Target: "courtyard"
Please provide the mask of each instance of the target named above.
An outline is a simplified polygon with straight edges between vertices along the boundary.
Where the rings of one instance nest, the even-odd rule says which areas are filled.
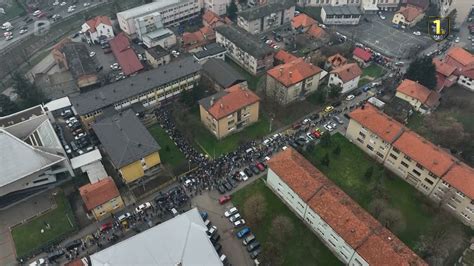
[[[162,128],[157,124],[148,129],[150,133],[155,139],[161,148],[159,152],[162,163],[170,166],[173,170],[181,167],[187,162],[184,155],[170,138],[163,128]]]

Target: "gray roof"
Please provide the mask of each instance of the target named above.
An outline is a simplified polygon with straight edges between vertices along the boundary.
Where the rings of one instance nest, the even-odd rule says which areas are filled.
[[[103,147],[111,159],[116,168],[120,168],[141,159],[154,152],[156,152],[161,148],[145,127],[139,120],[131,109],[125,111],[109,117],[105,117],[92,125],[94,131]]]
[[[222,265],[219,256],[206,233],[207,229],[197,209],[195,208],[187,212],[181,214],[165,222],[98,252],[90,256],[91,264],[95,266],[134,265],[155,265],[159,266],[194,265],[219,266]]]
[[[325,11],[327,15],[360,15],[362,14],[360,10],[357,7],[353,6],[323,6],[323,8]]]
[[[222,25],[215,28],[215,31],[222,35],[241,49],[254,57],[258,58],[262,58],[267,55],[275,51],[264,43],[260,41],[254,36],[244,30],[237,27],[233,25]]]
[[[203,72],[205,73],[220,86],[226,88],[246,80],[240,73],[231,66],[224,61],[219,59],[214,58],[210,58],[207,62],[203,64]]]
[[[153,58],[158,59],[163,57],[171,53],[167,50],[158,45],[158,46],[147,49],[146,50]]]
[[[79,43],[72,42],[64,44],[61,50],[65,55],[67,63],[69,70],[74,78],[77,78],[84,75],[96,74],[96,65],[93,59],[89,55],[89,51],[84,43]]]
[[[290,8],[291,6],[295,6],[295,1],[293,0],[276,0],[278,1],[273,1],[261,6],[258,6],[244,10],[245,11],[238,12],[238,16],[242,17],[247,20],[252,20],[259,19],[261,18],[280,11],[286,9]]]
[[[158,1],[136,7],[117,13],[117,16],[121,16],[125,19],[133,18],[154,12],[159,11],[166,8],[166,7],[174,5],[184,1],[182,0],[161,0],[159,1]]]
[[[190,56],[180,60],[174,61],[159,68],[144,72],[120,81],[74,96],[70,97],[70,100],[74,108],[79,115],[83,115],[98,110],[134,96],[148,91],[199,71],[201,69],[201,65],[196,62],[192,56]]]
[[[211,43],[211,44],[204,46],[204,50],[197,52],[193,54],[196,58],[200,59],[226,52],[226,49],[218,44],[216,43]]]
[[[38,105],[24,110],[2,117],[0,117],[0,127],[6,127],[29,119],[35,116],[39,116],[43,114],[44,113],[43,109],[41,105]]]
[[[205,110],[209,110],[213,105],[213,102],[217,101],[221,98],[229,93],[228,91],[222,90],[212,95],[202,99],[197,102],[201,105],[202,105]]]

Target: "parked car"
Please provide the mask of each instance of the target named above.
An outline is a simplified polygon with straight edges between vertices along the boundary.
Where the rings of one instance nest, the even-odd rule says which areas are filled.
[[[245,225],[245,220],[243,219],[239,219],[241,220],[238,220],[234,222],[233,221],[234,227],[238,227],[244,225]]]
[[[100,228],[100,232],[105,232],[111,229],[112,229],[113,225],[113,223],[112,222],[109,222],[102,224]]]
[[[142,204],[135,208],[136,213],[141,213],[145,211],[147,209],[153,206],[151,204],[150,202],[146,202]]]
[[[248,177],[252,177],[253,176],[253,172],[248,168],[246,168],[245,167],[244,172]]]
[[[336,116],[334,116],[333,119],[334,120],[338,123],[340,124],[344,124],[344,122],[340,117]]]
[[[246,175],[244,171],[240,171],[239,173],[242,179],[242,181],[244,181],[248,180],[249,177]]]
[[[350,101],[354,99],[355,97],[355,96],[351,94],[349,95],[345,98],[346,101]]]
[[[224,213],[225,217],[229,217],[237,213],[238,211],[239,210],[235,207],[233,207],[231,208]]]
[[[220,194],[225,194],[226,193],[226,189],[221,185],[220,184],[217,188]]]
[[[231,222],[233,223],[241,218],[241,215],[238,213],[235,214],[229,218],[230,222]]]
[[[260,247],[260,243],[256,240],[255,241],[247,245],[247,251],[250,252]]]
[[[131,218],[131,214],[128,212],[125,213],[121,215],[117,218],[119,222],[121,222],[129,218],[130,216]]]
[[[223,195],[225,196],[221,196],[218,201],[219,201],[219,205],[220,203],[221,205],[226,203],[227,202],[231,200],[231,196],[229,195]]]
[[[328,113],[334,110],[334,107],[332,106],[329,106],[325,107],[324,111],[327,113]]]
[[[222,249],[222,245],[218,243],[217,242],[214,246],[215,249],[218,254],[219,254]]]
[[[60,249],[61,250],[56,250],[52,252],[48,253],[47,257],[50,262],[54,262],[57,259],[61,257],[65,254],[64,250]]]
[[[266,171],[265,170],[265,165],[264,164],[259,162],[259,163],[256,164],[256,166],[260,172]]]
[[[230,192],[232,189],[233,188],[231,184],[225,181],[223,183],[224,188],[228,191]]]
[[[67,251],[69,251],[79,247],[82,245],[82,241],[79,239],[75,239],[77,240],[74,240],[66,244],[64,247]]]
[[[199,211],[200,215],[204,221],[205,220],[208,218],[208,213],[205,211]]]
[[[251,259],[256,259],[261,252],[261,249],[259,248],[255,249],[254,251],[250,252],[250,255]]]
[[[256,235],[250,234],[246,236],[242,242],[243,242],[243,245],[247,245],[252,242],[256,239],[255,236]]]
[[[218,240],[219,242],[220,236],[220,235],[216,233],[217,234],[212,235],[210,238],[210,239],[213,244],[217,243]]]
[[[218,229],[217,228],[215,225],[213,226],[210,228],[209,228],[207,232],[208,236],[210,236],[210,237],[216,233]]]
[[[252,172],[256,175],[260,173],[259,169],[254,165],[250,165],[249,167]]]
[[[236,234],[236,235],[238,238],[242,238],[246,235],[251,232],[249,227],[246,226],[244,227],[239,231]]]

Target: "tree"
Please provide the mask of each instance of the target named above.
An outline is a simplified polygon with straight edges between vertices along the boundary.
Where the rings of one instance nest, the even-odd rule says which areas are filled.
[[[332,98],[337,98],[340,94],[342,92],[342,88],[343,87],[332,84],[331,86],[330,84],[329,92],[329,96]]]
[[[320,142],[321,146],[325,147],[329,147],[331,143],[331,137],[329,133],[327,132],[325,133],[321,136]]]
[[[334,150],[333,149],[333,153],[336,157],[337,156],[340,154],[341,150],[340,146],[338,144]]]
[[[321,164],[325,166],[329,166],[330,162],[330,159],[328,154],[326,154],[321,160]]]
[[[262,220],[265,214],[266,205],[266,201],[264,197],[261,193],[258,193],[253,195],[246,200],[243,207],[245,213],[247,218],[247,223],[253,226],[258,226],[259,224]]]
[[[1,94],[0,95],[0,116],[5,116],[16,112],[19,111],[19,107],[18,106],[15,102],[11,101],[9,97],[5,95]]]
[[[232,0],[227,8],[227,15],[231,20],[235,20],[237,16],[238,9],[236,4],[235,1],[236,0]]]
[[[432,61],[432,58],[428,57],[419,57],[412,62],[408,68],[406,73],[405,78],[415,81],[417,81],[429,89],[434,90],[437,84],[436,74],[436,70],[435,66]]]
[[[383,225],[390,230],[395,232],[399,232],[405,229],[406,227],[406,222],[404,217],[402,213],[397,209],[387,208],[389,209],[384,209],[380,214],[378,218],[378,219],[382,225]]]
[[[13,84],[13,88],[17,94],[18,94],[22,101],[23,105],[22,107],[26,108],[40,104],[46,101],[46,98],[43,93],[38,87],[27,80],[22,74],[16,72],[12,74]]]
[[[370,179],[372,177],[374,169],[373,166],[369,166],[371,167],[367,168],[366,173],[365,171],[364,176],[366,179]]]
[[[378,219],[383,211],[388,208],[388,203],[383,199],[375,199],[371,201],[368,207],[369,212],[377,219]]]
[[[325,87],[321,87],[317,89],[313,96],[317,103],[321,104],[325,103],[326,99],[327,91]]]
[[[278,215],[272,220],[270,230],[270,234],[272,238],[274,238],[277,243],[282,244],[283,244],[285,239],[286,239],[290,236],[294,229],[294,226],[291,220],[286,216]]]

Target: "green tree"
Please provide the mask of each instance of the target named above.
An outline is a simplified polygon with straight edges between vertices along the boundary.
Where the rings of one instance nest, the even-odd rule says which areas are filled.
[[[322,88],[317,89],[313,96],[312,95],[317,103],[321,104],[325,103],[326,99],[327,91],[325,87],[320,87]]]
[[[366,173],[365,171],[364,176],[366,179],[370,179],[372,177],[374,169],[373,166],[369,166],[371,167],[367,168]]]
[[[323,147],[327,147],[330,146],[331,142],[331,138],[330,134],[326,132],[326,133],[323,134],[321,138],[320,142]]]
[[[334,148],[333,153],[335,156],[339,156],[341,151],[341,149],[339,145],[338,145]]]
[[[22,108],[26,108],[40,104],[46,101],[46,97],[40,89],[25,78],[22,74],[16,72],[12,74],[13,84],[13,88],[17,94],[18,94],[22,101]]]
[[[235,1],[236,0],[232,0],[227,8],[227,15],[231,20],[235,20],[237,16],[238,9],[236,4]]]
[[[342,91],[342,87],[340,86],[335,85],[331,85],[329,89],[329,96],[332,98],[337,98],[339,96]]]
[[[436,69],[431,57],[421,57],[415,59],[408,68],[406,73],[405,78],[418,82],[426,87],[431,90],[434,90],[437,84],[436,73]]]
[[[326,154],[321,160],[321,164],[325,166],[329,166],[330,162],[330,159],[328,154]]]
[[[15,102],[11,101],[9,97],[5,95],[1,94],[0,95],[0,116],[5,116],[16,112],[19,111],[19,107],[18,106]]]

